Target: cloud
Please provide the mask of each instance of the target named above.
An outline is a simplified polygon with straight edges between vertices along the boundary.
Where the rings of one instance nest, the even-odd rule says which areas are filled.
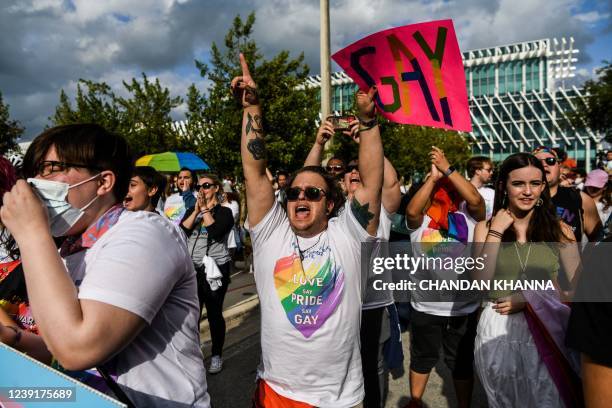
[[[0,90],[11,107],[12,116],[24,122],[29,138],[41,130],[57,104],[60,88],[73,95],[78,78],[108,82],[118,94],[122,92],[121,80],[128,80],[145,72],[152,78],[159,77],[162,85],[169,87],[173,95],[184,95],[189,84],[194,81],[202,90],[206,87],[192,63],[194,59],[205,59],[212,42],[221,43],[236,14],[246,17],[253,9],[257,14],[254,37],[268,58],[286,48],[296,57],[302,50],[313,74],[319,72],[319,2],[303,0],[132,0],[128,2],[121,0],[92,1],[88,0],[3,0],[0,4]],[[331,51],[336,51],[368,34],[392,27],[422,21],[450,18],[454,20],[461,49],[465,50],[550,37],[575,36],[581,62],[587,63],[591,58],[585,51],[595,35],[593,26],[605,24],[611,14],[604,1],[586,8],[584,0],[424,0],[407,2],[403,0],[332,0],[330,5]],[[172,113],[178,119],[184,114],[185,106]],[[594,56],[598,61],[608,56]]]

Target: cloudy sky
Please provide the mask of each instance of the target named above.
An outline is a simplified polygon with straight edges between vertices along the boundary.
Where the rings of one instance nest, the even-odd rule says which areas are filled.
[[[118,93],[122,90],[121,82],[146,72],[150,77],[156,77],[176,95],[184,96],[189,85],[194,83],[204,90],[206,86],[194,66],[194,59],[207,60],[212,41],[220,44],[236,13],[244,16],[255,10],[257,19],[254,36],[265,55],[270,56],[285,48],[296,55],[303,50],[314,75],[319,72],[319,0],[0,0],[0,90],[6,103],[11,105],[11,115],[26,127],[26,140],[38,134],[52,115],[62,88],[73,96],[78,78],[107,82]],[[553,37],[574,36],[579,50],[578,79],[590,77],[603,59],[612,60],[612,34],[610,0],[330,0],[331,38],[332,53],[369,34],[388,28],[417,22],[448,18],[454,19],[461,50]],[[174,119],[183,119],[183,106],[173,112]]]

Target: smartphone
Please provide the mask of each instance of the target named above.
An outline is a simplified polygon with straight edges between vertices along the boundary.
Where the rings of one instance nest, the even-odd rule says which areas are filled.
[[[353,115],[331,115],[326,118],[333,124],[334,131],[341,131],[350,130],[350,123],[357,118]]]

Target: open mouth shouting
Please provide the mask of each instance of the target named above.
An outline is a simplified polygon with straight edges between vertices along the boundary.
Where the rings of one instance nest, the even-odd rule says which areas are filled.
[[[298,220],[303,220],[308,218],[310,214],[311,210],[310,205],[306,203],[301,203],[295,206],[295,218]]]

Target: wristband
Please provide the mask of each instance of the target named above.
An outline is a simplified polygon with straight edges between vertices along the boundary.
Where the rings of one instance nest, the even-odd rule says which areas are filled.
[[[369,130],[378,125],[378,122],[376,116],[372,119],[367,121],[365,121],[360,118],[358,118],[359,122],[359,130],[362,131]]]
[[[498,231],[494,230],[490,229],[492,230],[489,230],[487,235],[491,235],[500,239],[502,239],[503,235],[503,234]]]
[[[13,348],[19,343],[22,337],[22,331],[17,328],[13,326],[3,326],[14,331],[15,332],[15,336],[14,340],[10,346]]]
[[[450,166],[444,173],[445,176],[447,177],[451,175],[456,169],[452,166]]]

